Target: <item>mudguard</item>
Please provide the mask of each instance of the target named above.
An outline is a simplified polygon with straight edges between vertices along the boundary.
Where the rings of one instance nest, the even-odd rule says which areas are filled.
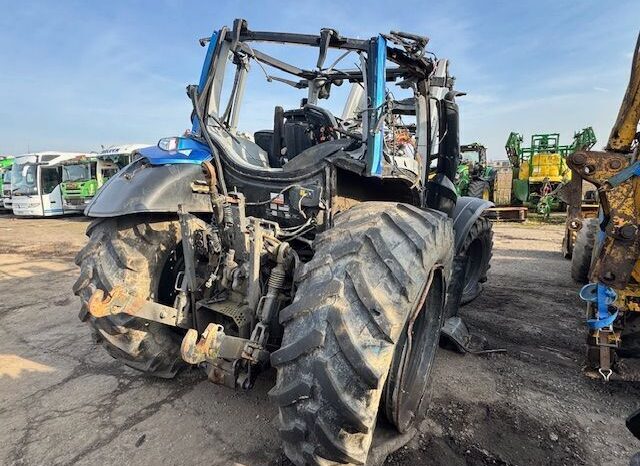
[[[189,212],[212,212],[209,194],[193,193],[191,185],[196,179],[204,180],[202,169],[199,163],[150,164],[148,159],[140,159],[130,164],[107,181],[84,211],[86,215],[92,217],[112,217],[137,213],[166,213],[177,212],[179,205],[183,205],[184,209]]]
[[[477,198],[464,196],[458,198],[453,211],[453,215],[455,239],[455,251],[458,253],[473,224],[485,209],[495,206],[492,202]]]

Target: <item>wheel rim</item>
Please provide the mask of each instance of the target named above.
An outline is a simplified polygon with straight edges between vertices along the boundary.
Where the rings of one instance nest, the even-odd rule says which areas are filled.
[[[472,291],[480,280],[481,268],[484,256],[484,250],[480,239],[475,239],[469,246],[467,250],[467,255],[468,259],[465,274],[465,285],[463,290],[463,294],[466,294]]]
[[[482,195],[482,199],[485,200],[489,200],[490,197],[489,193],[489,189],[487,188],[486,187],[483,191]]]
[[[393,423],[400,432],[405,432],[414,424],[422,418],[426,410],[425,398],[430,384],[430,374],[437,348],[444,309],[444,282],[441,269],[432,270],[433,278],[421,306],[408,321],[397,344],[389,374],[389,378],[385,387],[385,406],[387,418]]]

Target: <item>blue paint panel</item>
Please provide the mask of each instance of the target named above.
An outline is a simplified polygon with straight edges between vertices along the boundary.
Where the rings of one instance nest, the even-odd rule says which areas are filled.
[[[218,31],[215,31],[212,35],[208,46],[206,55],[203,64],[199,81],[198,90],[201,93],[205,85],[216,47],[218,38]],[[192,132],[196,133],[199,129],[199,123],[194,115],[192,122]]]
[[[373,74],[373,79],[367,79],[371,86],[368,90],[370,98],[371,108],[377,109],[371,112],[375,116],[369,119],[369,132],[382,114],[381,106],[385,103],[385,91],[386,77],[385,73],[386,61],[386,39],[380,35],[375,41],[375,49],[369,58],[369,62],[367,72]],[[368,147],[367,166],[367,172],[369,176],[382,176],[383,148],[383,140],[384,132],[382,128],[376,134],[369,134],[367,142]]]
[[[190,138],[178,138],[177,150],[173,150],[169,151],[162,149],[157,146],[151,146],[138,150],[142,157],[148,160],[150,164],[155,165],[178,164],[195,164],[199,165],[204,161],[211,160],[211,154],[207,146],[196,141]]]

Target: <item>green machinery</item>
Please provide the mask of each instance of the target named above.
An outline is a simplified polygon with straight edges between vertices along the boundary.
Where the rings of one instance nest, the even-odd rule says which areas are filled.
[[[511,131],[505,146],[508,158],[513,168],[513,198],[515,202],[528,204],[536,207],[539,213],[548,216],[551,211],[559,208],[562,204],[555,193],[571,179],[571,171],[567,164],[567,157],[578,150],[589,150],[597,141],[592,127],[587,127],[575,133],[571,145],[560,145],[560,133],[536,134],[532,135],[530,147],[522,147],[523,138],[521,134]]]
[[[6,196],[9,200],[11,194],[9,181],[10,177],[10,171],[13,164],[14,158],[10,156],[0,156],[0,210],[6,209],[10,209],[10,200],[5,206],[4,199]],[[5,178],[5,173],[7,175]]]
[[[461,161],[457,170],[455,182],[456,189],[459,195],[480,198],[487,200],[492,200],[493,183],[495,179],[496,173],[493,168],[488,166],[487,160],[486,147],[478,142],[466,145],[461,145],[460,148]]]

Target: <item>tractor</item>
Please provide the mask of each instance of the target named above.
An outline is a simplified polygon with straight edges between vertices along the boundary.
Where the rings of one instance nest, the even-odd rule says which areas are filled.
[[[186,88],[193,107],[191,131],[180,137],[162,138],[156,146],[138,149],[138,158],[109,179],[84,212],[95,219],[87,229],[88,243],[75,257],[81,271],[73,290],[81,299],[80,319],[88,324],[96,338],[115,359],[148,374],[169,379],[188,366],[201,368],[212,382],[234,389],[250,389],[264,369],[275,366],[277,377],[269,396],[279,408],[278,427],[285,454],[296,464],[365,464],[378,417],[385,417],[401,433],[422,421],[429,403],[430,374],[444,323],[457,319],[459,305],[476,297],[486,277],[492,248],[491,224],[482,214],[491,203],[481,199],[458,196],[453,182],[459,162],[458,107],[448,60],[427,52],[427,37],[395,30],[366,39],[345,37],[329,27],[316,34],[253,31],[242,18],[199,41],[207,50],[199,82]],[[294,64],[279,55],[293,47]],[[343,104],[342,118],[333,114]]]
[[[492,200],[493,190],[493,186],[496,176],[496,171],[492,167],[488,166],[487,160],[486,147],[479,143],[473,143],[466,145],[461,145],[460,149],[461,157],[461,162],[458,167],[456,177],[456,188],[459,195],[480,198],[486,200]]]

